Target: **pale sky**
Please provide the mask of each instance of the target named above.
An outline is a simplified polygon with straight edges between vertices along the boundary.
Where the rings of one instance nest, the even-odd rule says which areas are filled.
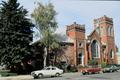
[[[109,17],[113,18],[114,25],[115,37],[115,42],[120,49],[120,1],[88,1],[72,0],[50,0],[53,4],[55,7],[56,12],[57,10],[58,15],[56,16],[57,18],[58,25],[59,27],[57,31],[58,33],[62,33],[65,34],[66,32],[66,25],[69,25],[73,23],[73,22],[77,22],[79,24],[85,24],[86,28],[86,36],[92,32],[93,30],[93,20],[94,18],[98,18],[103,16],[105,15]],[[41,2],[46,3],[49,1],[47,0],[18,0],[24,7],[25,8],[29,11],[29,16],[32,13],[36,5],[35,2],[38,1],[43,1]],[[1,0],[0,1],[1,3]]]

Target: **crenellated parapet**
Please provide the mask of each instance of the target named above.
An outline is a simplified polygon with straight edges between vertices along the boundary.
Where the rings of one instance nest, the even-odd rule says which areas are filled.
[[[98,27],[99,24],[106,23],[113,25],[113,19],[108,17],[105,15],[104,16],[96,19],[94,19],[94,26],[95,28]]]
[[[67,31],[69,31],[75,29],[76,31],[80,31],[85,32],[85,25],[81,25],[76,23],[75,21],[73,24],[67,26]]]

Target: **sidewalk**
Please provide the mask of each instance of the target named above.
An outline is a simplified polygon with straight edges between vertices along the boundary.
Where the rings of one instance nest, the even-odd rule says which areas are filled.
[[[18,75],[20,76],[16,76],[4,77],[0,77],[0,80],[32,80],[33,79],[32,76],[28,75]]]

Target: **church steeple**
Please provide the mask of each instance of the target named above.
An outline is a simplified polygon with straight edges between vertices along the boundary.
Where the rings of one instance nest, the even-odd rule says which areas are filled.
[[[75,21],[72,25],[67,26],[67,28],[66,32],[69,38],[71,38],[74,42],[74,57],[76,58],[75,61],[75,65],[79,65],[79,64],[83,65],[87,63],[86,60],[87,59],[85,55],[85,48],[86,50],[85,45],[86,47],[85,38],[85,25],[81,25],[76,23]]]
[[[107,56],[106,55],[106,60],[109,64],[110,63],[115,61],[112,61],[115,57],[116,52],[115,47],[114,33],[113,20],[114,19],[107,17],[105,14],[104,16],[97,19],[94,19],[94,27],[96,31],[99,35],[101,38],[101,43],[103,44],[107,44],[105,45],[106,47],[105,51],[104,51]]]

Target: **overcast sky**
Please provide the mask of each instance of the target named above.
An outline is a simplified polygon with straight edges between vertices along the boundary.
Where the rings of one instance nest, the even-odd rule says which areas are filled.
[[[109,17],[113,18],[114,23],[115,37],[115,41],[118,47],[120,48],[120,1],[88,1],[72,0],[51,0],[51,1],[55,7],[55,11],[56,10],[58,14],[57,16],[57,20],[59,27],[57,31],[58,33],[62,33],[65,34],[66,26],[67,25],[69,25],[73,23],[73,22],[77,22],[79,24],[85,24],[86,28],[86,35],[90,34],[93,30],[93,19],[96,18],[103,17],[101,16],[107,15]],[[26,8],[29,12],[30,15],[33,11],[36,5],[35,2],[40,0],[17,0],[25,7],[23,8]],[[41,0],[43,3],[47,3],[49,1],[47,0]]]

